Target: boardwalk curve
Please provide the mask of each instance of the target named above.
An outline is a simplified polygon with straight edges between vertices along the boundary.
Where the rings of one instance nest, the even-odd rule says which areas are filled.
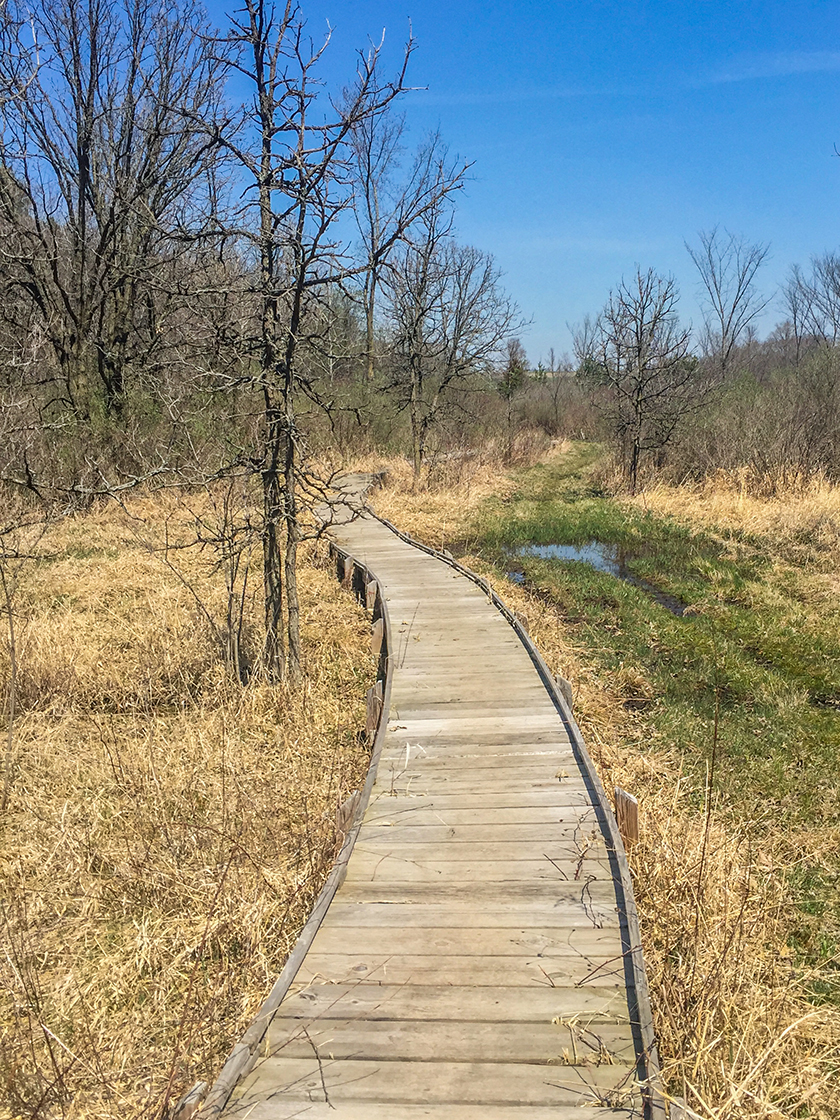
[[[378,727],[370,772],[339,860],[275,989],[224,1069],[201,1114],[264,1120],[420,1120],[567,1120],[597,1117],[664,1117],[637,924],[626,860],[609,807],[570,712],[521,626],[479,579],[367,514],[330,528],[341,576],[370,600],[385,679]]]

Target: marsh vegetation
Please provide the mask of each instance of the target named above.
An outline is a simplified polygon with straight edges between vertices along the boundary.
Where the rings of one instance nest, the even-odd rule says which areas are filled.
[[[642,838],[630,853],[666,1085],[702,1117],[833,1116],[840,1065],[840,911],[838,907],[840,796],[836,767],[840,738],[837,572],[840,559],[840,488],[820,482],[762,498],[747,493],[739,475],[694,487],[661,485],[635,497],[611,491],[608,460],[598,446],[567,444],[539,463],[502,478],[476,468],[457,493],[413,495],[385,490],[376,503],[428,542],[449,549],[492,580],[500,594],[522,615],[554,671],[573,681],[576,715],[607,788],[619,784],[641,799]],[[593,541],[622,552],[627,570],[646,586],[640,587],[586,560]],[[545,556],[556,543],[583,546],[578,558]],[[656,599],[653,589],[678,598],[686,610],[679,617]],[[516,556],[517,579],[510,579],[511,557]]]
[[[194,2],[3,3],[0,12],[0,680],[3,693],[0,880],[5,957],[0,967],[0,1106],[9,1117],[164,1116],[193,1079],[210,1079],[280,968],[336,850],[335,808],[358,783],[368,758],[358,737],[373,671],[363,615],[326,572],[320,523],[336,473],[349,467],[390,472],[378,506],[400,526],[478,567],[524,615],[554,668],[574,682],[576,708],[602,774],[641,797],[644,835],[632,854],[668,1084],[703,1118],[837,1116],[832,1087],[840,1080],[837,754],[840,749],[840,261],[829,251],[791,269],[780,296],[781,322],[762,339],[756,331],[766,246],[712,229],[690,251],[704,296],[703,324],[688,331],[673,280],[648,269],[618,280],[602,311],[577,324],[573,355],[530,364],[519,334],[528,328],[489,253],[458,241],[454,205],[470,166],[439,135],[411,136],[400,113],[415,45],[371,44],[336,88],[321,84],[329,41],[311,41],[300,7],[247,0],[219,32]]]

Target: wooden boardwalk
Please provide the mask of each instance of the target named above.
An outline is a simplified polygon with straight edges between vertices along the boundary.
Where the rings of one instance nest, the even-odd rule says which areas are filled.
[[[330,530],[357,590],[374,592],[387,652],[384,705],[367,786],[335,871],[275,992],[232,1057],[206,1104],[207,1114],[254,1120],[420,1120],[559,1120],[667,1116],[656,1088],[656,1065],[637,927],[623,850],[573,720],[526,638],[497,607],[485,588],[444,560],[413,546],[384,524],[367,516]]]

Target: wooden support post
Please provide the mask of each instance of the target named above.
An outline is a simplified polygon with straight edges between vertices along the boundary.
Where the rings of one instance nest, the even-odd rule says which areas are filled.
[[[340,833],[346,833],[352,826],[361,795],[360,791],[356,790],[342,803],[338,807],[336,814],[336,830]]]
[[[616,785],[614,790],[615,798],[615,814],[621,836],[626,849],[630,849],[639,839],[639,826],[638,803],[637,799]]]
[[[561,676],[555,676],[555,682],[558,689],[566,702],[570,712],[573,710],[573,694],[571,682]]]
[[[380,654],[382,647],[384,636],[384,618],[379,618],[373,623],[371,635],[371,646],[372,652],[375,656]]]
[[[206,1082],[201,1081],[196,1083],[179,1101],[173,1113],[174,1120],[190,1120],[198,1112],[209,1088]]]
[[[529,621],[526,615],[519,612],[514,612],[514,618],[526,635],[529,635]]]
[[[347,556],[344,560],[343,576],[341,581],[342,587],[348,590],[352,590],[355,564],[352,556]]]
[[[375,608],[378,591],[378,583],[374,580],[369,580],[365,586],[365,606],[368,611],[373,612]]]
[[[373,744],[380,719],[383,703],[383,686],[381,680],[368,690],[366,698],[366,735],[369,746]]]

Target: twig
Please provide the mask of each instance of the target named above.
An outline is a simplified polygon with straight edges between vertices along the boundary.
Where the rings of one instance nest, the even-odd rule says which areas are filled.
[[[7,579],[6,570],[6,556],[5,549],[0,554],[0,573],[8,622],[10,665],[7,738],[2,793],[0,797],[0,810],[5,811],[9,801],[14,742],[14,725],[16,713],[17,687],[17,672],[18,666],[12,595]]]

